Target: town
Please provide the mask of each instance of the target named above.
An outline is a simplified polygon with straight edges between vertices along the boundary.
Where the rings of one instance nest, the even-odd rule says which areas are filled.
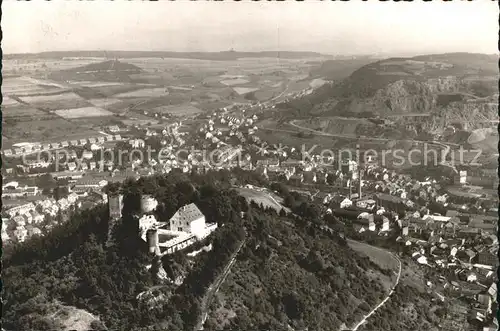
[[[171,123],[164,126],[151,126],[145,123],[127,127],[110,126],[106,136],[34,146],[29,145],[2,152],[10,167],[4,168],[2,234],[4,244],[22,242],[34,235],[42,235],[59,223],[69,221],[72,212],[105,203],[115,206],[110,215],[119,215],[121,197],[107,197],[106,188],[108,184],[155,174],[182,173],[205,173],[210,170],[238,168],[257,173],[272,182],[278,182],[322,206],[322,217],[334,216],[343,219],[347,228],[355,234],[370,233],[374,236],[386,237],[397,230],[394,245],[401,255],[440,275],[428,280],[428,286],[440,300],[445,300],[445,293],[455,297],[466,296],[470,301],[469,318],[480,324],[491,319],[496,304],[497,228],[498,209],[495,188],[499,185],[496,171],[474,167],[464,170],[453,169],[450,175],[437,177],[421,169],[425,175],[417,179],[396,169],[389,169],[372,159],[327,160],[320,154],[303,156],[299,146],[272,145],[258,137],[259,117],[276,105],[269,103],[224,107],[209,114]],[[141,237],[149,244],[150,252],[160,255],[172,253],[206,237],[217,225],[205,224],[204,217],[194,204],[185,206],[170,220],[157,220],[150,213],[156,206],[154,199],[143,196],[143,214],[140,220]],[[287,96],[287,100],[304,96],[310,90]],[[116,162],[123,151],[129,152],[130,158]],[[143,159],[148,147],[150,159]],[[488,330],[497,329],[493,324]]]

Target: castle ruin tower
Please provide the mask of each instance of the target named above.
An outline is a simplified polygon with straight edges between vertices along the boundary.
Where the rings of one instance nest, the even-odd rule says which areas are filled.
[[[122,216],[123,200],[123,195],[119,194],[116,194],[109,196],[108,201],[109,216],[108,225],[108,232],[106,245],[109,246],[112,242],[112,237],[113,231],[116,225]]]
[[[161,255],[160,254],[159,243],[159,238],[157,229],[149,229],[146,234],[147,238],[148,249],[149,253],[154,254],[157,256]]]

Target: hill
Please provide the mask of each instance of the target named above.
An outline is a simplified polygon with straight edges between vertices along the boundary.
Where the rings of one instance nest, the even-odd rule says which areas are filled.
[[[363,66],[373,62],[373,59],[369,57],[359,57],[351,59],[337,59],[329,60],[322,62],[318,65],[310,70],[310,76],[315,77],[322,77],[328,80],[340,80],[344,79],[348,77],[356,70]]]
[[[386,117],[400,127],[411,127],[417,131],[421,130],[432,135],[442,135],[446,128],[453,125],[469,131],[479,128],[491,126],[491,121],[497,119],[498,96],[497,91],[498,58],[492,55],[463,53],[451,53],[449,54],[425,55],[409,58],[392,58],[370,63],[356,70],[348,77],[340,82],[320,88],[313,94],[280,106],[283,109],[290,109],[303,116]]]
[[[236,60],[242,58],[272,58],[297,59],[306,58],[329,57],[329,56],[314,52],[298,51],[273,51],[251,52],[226,51],[218,52],[181,52],[159,51],[57,51],[53,52],[30,53],[24,54],[5,54],[4,59],[16,59],[20,58],[25,59],[61,59],[67,57],[92,57],[97,58],[101,57],[122,58],[171,58],[194,59],[202,60],[225,61]]]
[[[142,72],[142,69],[132,64],[115,60],[102,61],[104,62],[93,63],[78,67],[59,71],[50,74],[51,79],[62,81],[97,81],[130,82],[133,76]]]
[[[231,330],[285,330],[288,324],[297,331],[307,325],[319,330],[334,330],[343,322],[349,324],[370,309],[385,293],[377,278],[391,274],[350,250],[338,235],[321,231],[318,226],[298,217],[248,203],[232,189],[232,185],[268,185],[263,179],[252,173],[237,170],[210,173],[204,176],[175,174],[149,177],[108,187],[108,193],[120,191],[125,195],[121,221],[114,230],[115,246],[104,246],[107,211],[105,205],[86,212],[76,212],[71,221],[56,228],[44,238],[36,237],[22,244],[4,256],[3,281],[5,285],[3,296],[5,311],[2,325],[9,330],[47,329],[59,322],[54,319],[52,306],[54,302],[84,310],[102,322],[93,323],[98,330],[186,330],[191,331],[203,312],[203,303],[209,290],[232,259],[233,253],[243,244],[232,271],[232,278],[223,290],[236,316],[230,319],[226,317],[218,318],[211,308],[207,329],[214,330],[227,327]],[[161,220],[168,220],[179,207],[193,201],[205,215],[208,221],[217,221],[220,228],[207,238],[184,251],[158,260],[147,254],[147,249],[137,234],[137,220],[134,216],[140,206],[140,194],[152,194],[160,203],[154,214]],[[188,256],[188,251],[197,251],[209,245],[212,249]],[[30,318],[23,318],[28,311]]]

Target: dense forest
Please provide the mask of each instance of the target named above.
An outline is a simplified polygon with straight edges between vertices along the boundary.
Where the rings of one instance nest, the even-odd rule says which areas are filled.
[[[207,291],[240,246],[245,242],[232,272],[239,281],[232,278],[224,290],[234,304],[239,306],[237,317],[227,321],[219,321],[211,316],[207,322],[207,329],[247,330],[278,329],[290,324],[298,329],[308,325],[310,330],[329,330],[342,323],[350,324],[383,296],[383,291],[376,278],[368,279],[364,271],[371,269],[373,275],[383,271],[369,261],[349,250],[340,236],[321,231],[319,207],[281,188],[293,213],[279,212],[248,201],[231,188],[235,185],[251,184],[269,186],[267,181],[254,173],[238,170],[211,172],[205,175],[181,174],[158,175],[107,186],[108,193],[119,192],[125,195],[122,218],[114,232],[115,245],[106,246],[108,211],[104,204],[87,211],[75,211],[70,221],[57,227],[45,237],[36,237],[14,247],[4,259],[3,281],[5,285],[3,296],[4,312],[3,327],[7,330],[44,330],[61,329],[51,307],[56,303],[83,309],[100,319],[91,326],[96,330],[192,330],[200,316]],[[144,242],[138,237],[138,216],[141,194],[152,194],[159,202],[155,214],[158,219],[168,220],[180,206],[194,202],[206,216],[207,222],[218,222],[219,228],[207,238],[184,251],[158,259],[148,255]],[[185,254],[209,245],[212,249],[189,257]],[[257,282],[261,291],[257,297],[248,286]]]

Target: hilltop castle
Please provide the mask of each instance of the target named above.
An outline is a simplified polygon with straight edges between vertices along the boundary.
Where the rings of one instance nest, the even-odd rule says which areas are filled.
[[[195,242],[205,238],[217,228],[217,224],[207,224],[203,214],[194,203],[189,204],[182,207],[172,216],[168,222],[159,222],[152,213],[156,208],[158,204],[157,200],[148,194],[141,197],[141,215],[139,218],[139,231],[141,239],[147,243],[149,252],[159,256],[170,254],[183,249],[189,246]],[[123,200],[123,195],[113,195],[108,198],[109,217],[107,246],[111,245],[113,240],[112,232],[117,223],[122,218]]]

